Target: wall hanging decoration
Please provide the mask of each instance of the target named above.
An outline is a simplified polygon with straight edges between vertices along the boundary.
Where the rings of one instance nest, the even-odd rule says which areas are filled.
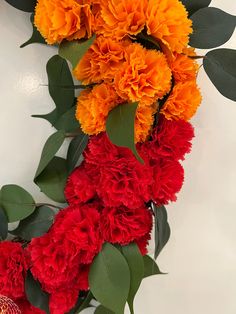
[[[235,30],[236,17],[217,8],[209,7],[211,0],[37,0],[5,0],[16,9],[31,13],[32,37],[20,47],[32,44],[52,45],[56,54],[47,62],[48,90],[56,106],[53,111],[45,115],[34,115],[49,122],[55,129],[44,145],[38,167],[32,180],[46,196],[53,200],[52,204],[39,203],[22,187],[13,184],[1,186],[0,194],[0,313],[70,314],[77,313],[97,303],[95,314],[123,314],[127,303],[131,314],[135,314],[134,299],[143,279],[153,275],[164,275],[155,261],[170,238],[170,233],[166,205],[175,201],[184,181],[184,171],[182,163],[186,154],[190,153],[194,131],[190,121],[200,105],[202,98],[197,82],[197,72],[205,70],[209,78],[223,96],[236,102],[236,50],[217,48],[228,41]],[[152,231],[155,239],[155,257],[148,256],[148,245]],[[66,139],[70,139],[67,155],[63,158],[56,155]],[[8,223],[19,221],[18,227],[12,231],[8,230]],[[206,54],[200,53],[194,49],[209,49]]]

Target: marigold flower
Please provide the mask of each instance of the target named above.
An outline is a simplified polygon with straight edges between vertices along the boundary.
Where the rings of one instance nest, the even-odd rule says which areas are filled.
[[[164,43],[165,44],[170,47],[171,50],[176,52],[181,53],[184,47],[188,45],[189,37],[192,31],[192,23],[190,19],[188,19],[188,15],[187,11],[181,1],[177,0],[149,0],[146,15],[147,20],[146,23],[148,33]]]
[[[141,101],[146,104],[152,104],[156,100],[163,97],[170,90],[171,84],[171,72],[164,54],[158,51],[145,49],[142,45],[135,43],[130,45],[126,49],[126,60],[123,64],[120,70],[115,77],[114,82],[116,90],[120,97],[130,100],[132,102]]]
[[[179,82],[179,81],[183,82],[196,79],[197,72],[199,68],[199,67],[197,63],[194,59],[192,59],[185,55],[181,54],[175,54],[173,60],[169,63],[170,65],[175,82]]]
[[[115,73],[119,70],[124,60],[124,47],[130,42],[126,41],[128,40],[120,42],[116,41],[111,38],[106,38],[102,36],[99,36],[88,50],[84,56],[75,69],[74,72],[75,77],[84,84],[98,83],[102,81],[111,81],[114,77]]]
[[[146,18],[145,13],[147,9],[147,5],[148,1],[146,0],[132,1],[134,0],[101,0],[99,4],[96,9],[95,21],[95,25],[96,33],[104,35],[106,37],[112,37],[118,40],[123,38],[127,35],[136,35],[142,31],[145,25]]]
[[[185,82],[180,82],[175,85],[171,94],[165,103],[163,108],[161,111],[166,118],[170,120],[176,120],[181,119],[186,121],[192,118],[201,102],[202,97],[199,89],[195,81],[187,81]]]
[[[34,21],[37,28],[48,44],[60,43],[64,39],[70,40],[79,39],[86,37],[91,37],[92,33],[92,29],[93,17],[90,6],[90,1],[84,0],[38,0],[38,2],[35,11],[35,19]]]

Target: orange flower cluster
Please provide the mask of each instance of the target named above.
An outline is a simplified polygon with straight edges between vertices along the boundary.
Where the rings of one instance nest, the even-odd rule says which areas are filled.
[[[188,42],[192,29],[192,22],[188,17],[186,9],[180,0],[141,0],[137,1],[129,0],[38,0],[35,16],[35,24],[48,43],[59,43],[63,40],[73,40],[91,37],[94,32],[97,38],[73,71],[74,76],[85,85],[98,84],[93,87],[82,92],[78,97],[76,115],[84,132],[90,135],[97,134],[105,130],[107,116],[112,109],[122,103],[139,103],[135,120],[135,142],[145,141],[151,132],[155,115],[159,109],[167,119],[178,119],[189,120],[196,111],[201,101],[201,96],[196,84],[198,65],[192,58],[195,52],[188,48]],[[145,39],[148,35],[153,37],[157,44],[157,49],[150,49],[145,44]],[[160,100],[163,107],[159,108]]]

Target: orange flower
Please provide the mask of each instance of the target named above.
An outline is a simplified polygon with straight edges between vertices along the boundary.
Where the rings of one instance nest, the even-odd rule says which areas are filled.
[[[177,0],[149,0],[146,15],[147,20],[146,24],[148,33],[161,41],[165,44],[170,47],[171,50],[176,52],[181,53],[184,47],[187,46],[189,40],[189,36],[192,31],[192,23],[188,16],[187,11],[181,1]]]
[[[81,92],[78,98],[77,104],[76,117],[79,122],[80,122],[82,130],[87,134],[91,135],[101,133],[99,132],[105,131],[105,124],[109,111],[113,109],[119,102],[119,98],[114,89],[110,84],[103,83],[95,86],[92,90],[85,90]]]
[[[123,38],[127,35],[135,35],[141,32],[144,28],[146,19],[145,14],[147,7],[148,0],[140,0],[136,1],[130,0],[100,0],[100,4],[96,6],[95,23],[96,33],[104,35],[106,37],[113,37],[119,40]]]
[[[152,130],[152,128],[154,120],[154,115],[157,111],[158,106],[156,102],[151,105],[147,106],[140,103],[137,109],[135,121],[135,143],[142,142],[146,141]]]
[[[124,61],[124,48],[130,41],[126,41],[118,42],[110,38],[106,38],[102,36],[98,36],[93,45],[89,49],[84,56],[75,69],[74,74],[77,79],[83,82],[83,84],[88,84],[101,82],[103,80],[108,81],[113,79],[115,74],[119,69]]]
[[[90,0],[39,0],[38,1],[35,11],[35,25],[48,44],[60,43],[64,39],[70,40],[79,39],[86,37],[91,37],[92,33],[91,29],[93,20],[93,16],[90,7]]]
[[[182,82],[189,80],[193,80],[197,78],[196,77],[199,67],[196,61],[183,54],[175,54],[173,60],[169,63],[176,83],[177,82],[181,81]]]
[[[192,118],[201,102],[201,96],[200,91],[195,81],[180,82],[175,85],[171,94],[165,103],[163,108],[160,112],[169,120],[188,120]]]
[[[114,82],[116,90],[119,96],[132,102],[141,101],[146,104],[152,104],[156,100],[163,97],[170,90],[171,82],[171,71],[168,65],[164,54],[155,50],[148,50],[142,47],[140,44],[135,43],[130,45],[126,48],[126,60],[123,64],[119,72],[116,74]]]

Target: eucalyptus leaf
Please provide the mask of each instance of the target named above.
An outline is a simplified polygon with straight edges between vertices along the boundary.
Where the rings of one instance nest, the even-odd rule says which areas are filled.
[[[66,89],[61,86],[64,85],[68,85],[72,86],[74,85],[71,73],[68,65],[66,61],[58,55],[54,55],[48,62],[46,67],[47,71],[49,88],[49,92],[51,96],[54,101],[57,108],[57,113],[59,117],[68,110],[74,105],[74,101],[75,95],[74,89]]]
[[[217,49],[207,53],[207,54],[203,61],[203,65],[206,72],[212,82],[221,94],[226,97],[236,102],[236,50],[230,49]]]
[[[38,0],[4,0],[12,6],[16,8],[25,12],[33,12],[35,8],[37,1]]]
[[[124,257],[119,250],[109,243],[105,243],[102,249],[99,253],[95,258],[90,268],[89,279],[89,283],[91,291],[95,298],[104,306],[116,314],[123,314],[125,305],[129,294],[130,284],[130,274],[129,267]]]
[[[65,137],[66,135],[64,130],[60,130],[50,136],[46,142],[43,149],[40,160],[38,168],[36,172],[35,178],[37,178],[42,172],[53,158],[59,149],[62,145],[65,139]]]
[[[8,234],[8,221],[4,210],[0,206],[0,241],[6,239]]]
[[[53,126],[58,130],[64,130],[67,132],[71,132],[80,128],[80,125],[78,121],[75,116],[76,108],[76,106],[73,106],[67,111],[63,114],[54,122]]]
[[[167,220],[167,212],[165,206],[163,206],[157,207],[153,202],[152,204],[152,208],[154,212],[155,216],[155,259],[156,259],[168,241],[170,237],[170,228],[169,224]]]
[[[35,202],[32,196],[25,190],[21,187],[17,185],[14,185],[10,184],[12,185],[7,185],[3,186],[0,192],[0,204],[2,208],[3,208],[8,220],[8,222],[13,222],[21,220],[27,217],[33,213],[35,209]]]
[[[88,141],[88,135],[84,134],[81,130],[81,133],[76,136],[71,142],[68,149],[67,158],[67,165],[69,173],[74,170],[75,167],[79,159],[87,145]]]
[[[32,34],[29,40],[24,43],[19,47],[22,48],[23,48],[27,46],[28,45],[35,43],[46,44],[46,42],[45,40],[37,29],[34,24],[34,14],[31,14],[30,20],[32,25]]]
[[[77,41],[79,40],[73,41],[64,41],[60,44],[59,49],[59,55],[63,58],[69,61],[72,65],[73,69],[74,69],[87,51],[93,43],[96,37],[96,36],[91,37],[91,38],[84,41]]]
[[[184,5],[189,13],[189,15],[191,15],[195,12],[202,8],[207,7],[208,7],[211,2],[211,0],[181,0],[181,1]]]
[[[40,174],[40,175],[36,177],[34,181],[39,187],[43,193],[56,202],[62,203],[66,203],[65,202],[64,190],[67,179],[68,174],[67,169],[66,160],[62,158],[58,157],[54,157],[46,167]]]
[[[42,207],[37,207],[33,214],[30,215],[30,216],[23,220],[21,220],[19,226],[14,230],[10,232],[12,234],[20,237],[26,240],[27,241],[31,241],[32,238],[35,238],[43,235],[48,231],[52,224],[54,219],[55,214],[53,210],[46,206],[40,206]]]
[[[130,272],[130,287],[128,299],[127,299],[129,306],[131,314],[134,314],[134,309],[133,305],[135,296],[139,288],[143,278],[144,274],[144,264],[143,257],[136,243],[131,243],[130,245],[124,246],[122,248],[122,252],[128,264]]]
[[[40,309],[48,314],[50,314],[49,309],[49,295],[45,292],[42,289],[39,282],[34,279],[30,271],[28,271],[27,274],[25,281],[25,291],[27,298],[28,301],[35,307]]]
[[[54,125],[56,122],[58,118],[58,114],[56,109],[53,110],[53,111],[47,114],[44,114],[32,115],[32,117],[37,118],[45,119],[46,120],[52,125]]]
[[[135,117],[138,104],[137,102],[131,103],[122,104],[118,106],[111,110],[108,116],[106,123],[106,131],[108,136],[112,143],[118,146],[127,147],[130,149],[138,160],[143,163],[143,161],[139,155],[136,149],[135,142]]]
[[[147,255],[145,255],[144,257],[143,255],[144,269],[144,278],[149,277],[155,275],[165,274],[160,271],[160,270],[154,259]]]
[[[212,7],[208,7],[199,10],[191,16],[193,23],[193,34],[191,34],[189,43],[192,47],[204,49],[209,49],[217,47],[222,45],[228,41],[232,35],[235,29],[236,23],[236,17],[225,12],[217,8]]]
[[[93,298],[93,296],[91,292],[89,291],[86,297],[81,301],[79,299],[79,307],[77,306],[76,308],[78,309],[74,312],[77,314],[78,314],[85,309],[88,308],[90,303]]]
[[[113,312],[101,305],[97,307],[94,313],[95,314],[114,314],[114,312]]]

